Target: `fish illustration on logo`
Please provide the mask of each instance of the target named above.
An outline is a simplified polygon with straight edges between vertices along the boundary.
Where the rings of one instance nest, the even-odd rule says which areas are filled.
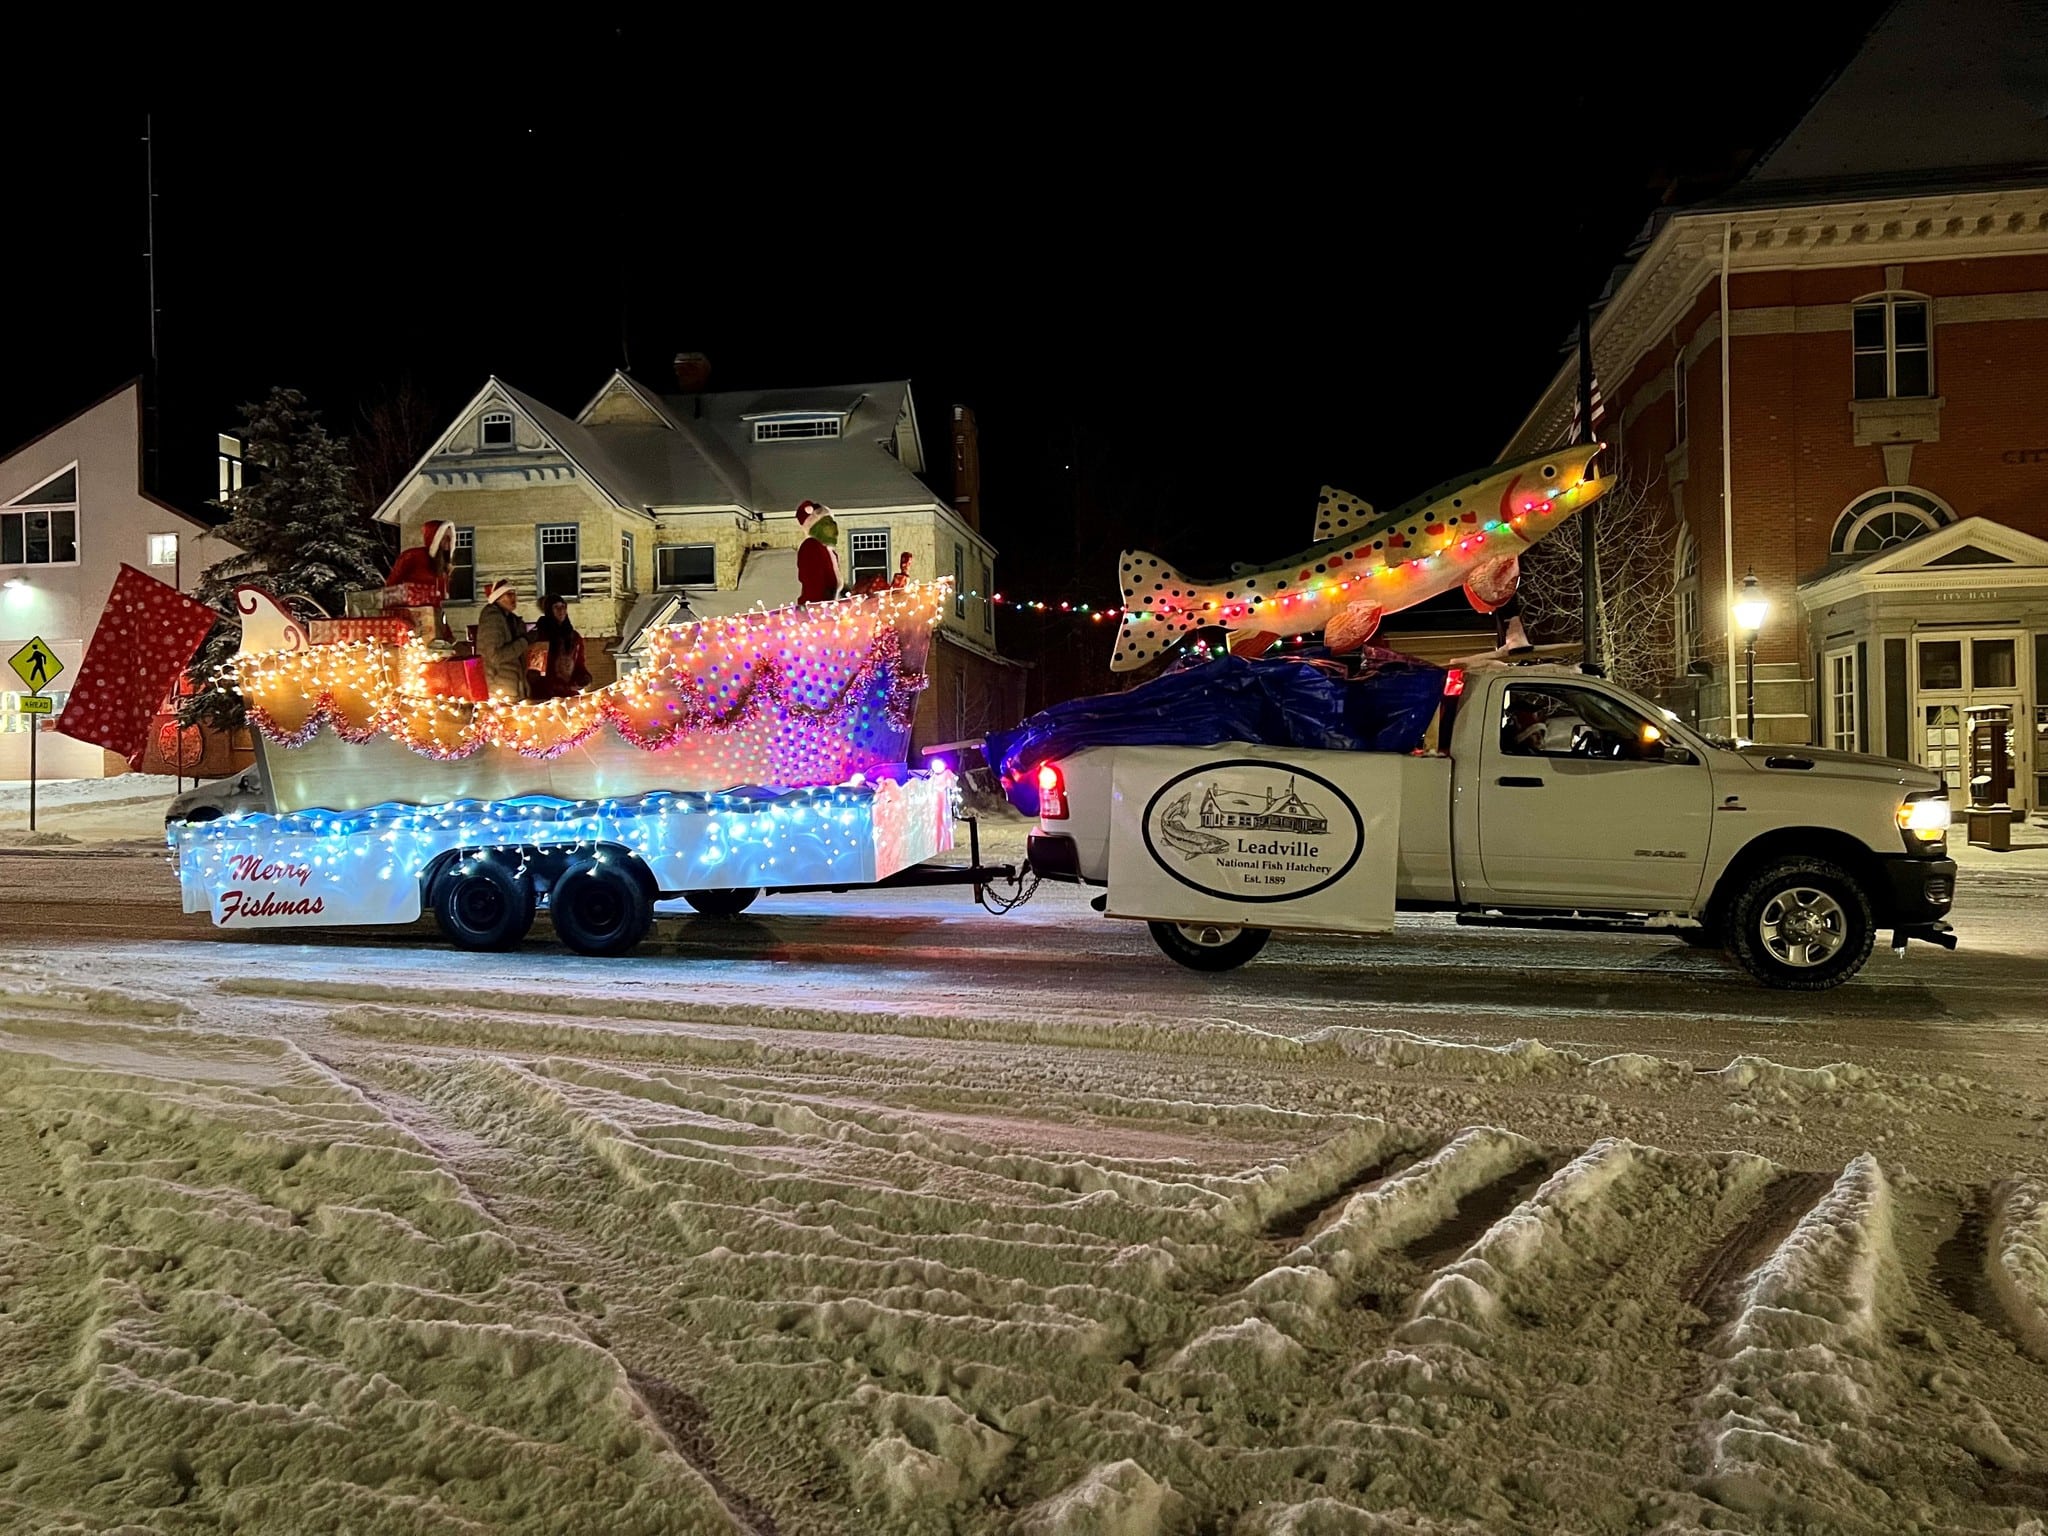
[[[1185,823],[1192,792],[1182,794],[1161,813],[1157,822],[1159,839],[1188,860],[1225,851],[1230,846],[1229,840],[1210,833],[1189,828]]]
[[[1111,664],[1113,672],[1140,668],[1201,628],[1219,627],[1230,633],[1232,651],[1257,655],[1278,638],[1321,631],[1333,651],[1355,650],[1370,640],[1384,617],[1461,586],[1477,611],[1491,614],[1515,596],[1520,555],[1611,488],[1613,479],[1595,474],[1592,463],[1604,445],[1588,442],[1493,467],[1438,485],[1388,514],[1378,514],[1364,501],[1326,486],[1319,500],[1313,545],[1288,559],[1219,578],[1190,578],[1149,551],[1127,550],[1119,562],[1124,611]]]

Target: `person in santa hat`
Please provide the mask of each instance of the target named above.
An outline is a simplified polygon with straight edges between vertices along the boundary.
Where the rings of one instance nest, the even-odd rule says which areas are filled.
[[[841,583],[839,558],[837,549],[838,527],[829,510],[823,504],[807,499],[799,503],[796,514],[798,525],[807,534],[798,549],[799,604],[834,600],[839,595]]]
[[[455,539],[455,525],[446,521],[428,520],[421,528],[421,543],[402,550],[387,576],[385,601],[393,608],[431,607],[434,635],[441,638],[448,637],[443,612],[449,586]],[[414,602],[422,586],[431,590],[431,604]]]
[[[390,570],[386,586],[398,586],[413,583],[434,583],[441,598],[445,599],[451,570],[456,526],[446,521],[430,520],[422,525],[420,544],[403,550]]]
[[[516,588],[508,581],[494,581],[486,593],[475,636],[475,655],[482,660],[484,677],[492,698],[502,700],[519,700],[528,696],[526,661],[531,642],[524,619],[517,613],[518,599]]]

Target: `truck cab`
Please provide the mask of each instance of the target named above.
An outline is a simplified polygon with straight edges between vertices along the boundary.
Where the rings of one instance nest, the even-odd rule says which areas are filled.
[[[1878,930],[1953,946],[1944,918],[1953,900],[1955,866],[1946,856],[1948,804],[1940,775],[1905,763],[1814,748],[1730,743],[1694,730],[1660,707],[1577,667],[1493,663],[1450,670],[1434,727],[1422,750],[1399,758],[1394,903],[1399,910],[1456,911],[1463,921],[1661,929],[1696,944],[1723,945],[1763,983],[1814,990],[1845,982],[1865,963]],[[1031,864],[1043,875],[1117,887],[1110,836],[1118,747],[1095,747],[1038,765],[1039,825],[1029,842]],[[1270,924],[1153,921],[1163,948],[1188,964],[1243,963],[1289,915],[1276,903]],[[1263,748],[1264,754],[1311,774],[1347,754]],[[1191,762],[1214,747],[1185,747]]]

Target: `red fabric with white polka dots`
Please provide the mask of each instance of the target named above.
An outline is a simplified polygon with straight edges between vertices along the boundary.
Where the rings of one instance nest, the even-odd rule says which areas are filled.
[[[75,739],[104,747],[128,758],[132,767],[139,766],[157,710],[220,616],[215,611],[133,567],[123,563],[55,730]]]

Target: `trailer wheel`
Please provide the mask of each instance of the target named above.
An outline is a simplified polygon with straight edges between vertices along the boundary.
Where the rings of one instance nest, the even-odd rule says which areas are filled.
[[[1875,928],[1870,900],[1862,885],[1838,864],[1822,858],[1802,856],[1782,859],[1762,869],[1734,896],[1729,908],[1727,930],[1733,955],[1760,983],[1776,988],[1813,991],[1826,990],[1846,982],[1860,970],[1871,953]]]
[[[439,927],[450,941],[464,949],[482,951],[512,949],[522,941],[535,919],[535,893],[528,875],[486,854],[466,859],[447,871],[436,881],[433,905]]]
[[[1201,971],[1217,972],[1235,968],[1249,961],[1263,949],[1271,936],[1271,930],[1210,924],[1151,921],[1148,926],[1154,940],[1167,955],[1184,966]]]
[[[652,922],[652,905],[645,886],[620,861],[585,859],[569,866],[554,882],[549,895],[549,909],[554,928],[565,944],[583,955],[616,956],[634,947],[647,934]]]
[[[739,915],[754,903],[762,893],[760,888],[735,888],[691,891],[683,893],[683,900],[699,914],[717,918],[729,918]]]

